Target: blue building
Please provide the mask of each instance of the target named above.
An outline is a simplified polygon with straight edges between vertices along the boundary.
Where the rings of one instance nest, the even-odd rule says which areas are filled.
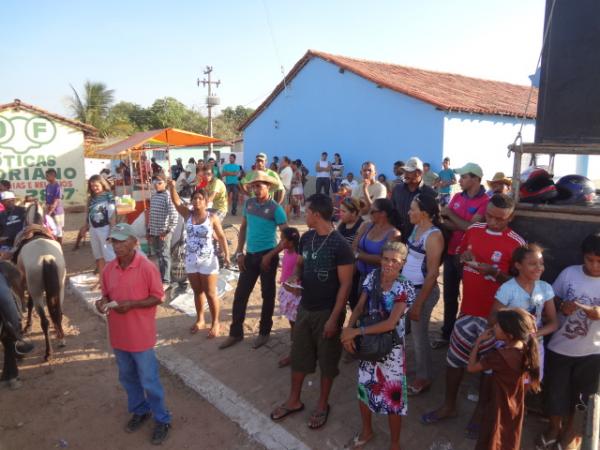
[[[492,177],[497,170],[512,174],[512,158],[507,157],[507,146],[513,142],[524,121],[522,134],[524,142],[533,142],[538,89],[533,90],[529,104],[530,87],[473,78],[333,55],[316,51],[308,51],[270,95],[243,125],[245,161],[253,161],[253,155],[264,150],[270,157],[275,155],[301,159],[312,172],[321,152],[341,153],[347,171],[358,172],[361,163],[367,160],[375,162],[379,172],[392,177],[393,162],[417,155],[438,171],[444,156],[449,156],[455,168],[469,161],[478,162],[483,168],[485,177]]]

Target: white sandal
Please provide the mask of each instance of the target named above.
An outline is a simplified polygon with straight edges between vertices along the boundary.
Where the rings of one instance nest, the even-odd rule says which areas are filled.
[[[365,445],[373,439],[375,435],[373,433],[368,439],[362,440],[360,438],[360,432],[353,437],[353,438],[344,448],[344,449],[351,450],[358,450],[362,449]]]
[[[557,438],[548,440],[546,440],[543,431],[538,437],[535,442],[536,450],[551,450],[549,449],[558,450],[562,450],[562,446]]]

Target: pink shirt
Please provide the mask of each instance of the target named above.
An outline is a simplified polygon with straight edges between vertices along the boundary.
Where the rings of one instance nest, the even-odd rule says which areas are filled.
[[[293,275],[295,266],[299,255],[295,252],[292,252],[286,249],[284,251],[284,255],[282,259],[282,267],[281,272],[280,283],[285,282],[289,277]]]
[[[476,214],[484,218],[489,198],[486,194],[485,189],[481,186],[480,191],[473,197],[469,197],[465,192],[461,192],[454,195],[447,207],[456,214],[460,218],[467,221],[471,221]],[[462,240],[465,233],[464,231],[457,230],[452,232],[448,245],[448,255],[454,255],[458,254],[458,248]]]
[[[164,296],[161,277],[157,267],[140,252],[136,251],[134,258],[130,265],[124,269],[119,266],[117,258],[107,264],[102,274],[102,294],[112,301],[140,301],[152,296],[163,300]],[[140,352],[148,350],[154,347],[156,342],[156,323],[155,318],[156,306],[145,308],[134,308],[123,314],[115,312],[109,312],[108,317],[109,332],[111,345],[114,349],[131,352]]]

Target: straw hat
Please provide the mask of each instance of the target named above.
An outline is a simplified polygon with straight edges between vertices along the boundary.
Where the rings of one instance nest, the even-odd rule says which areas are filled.
[[[512,182],[511,178],[504,176],[506,175],[502,172],[496,172],[491,180],[487,180],[487,184],[490,185],[494,183],[500,182],[507,185],[507,186],[511,186]]]
[[[242,183],[245,185],[249,185],[256,182],[260,182],[268,184],[272,186],[276,186],[280,183],[276,180],[263,171],[253,171],[250,178]]]

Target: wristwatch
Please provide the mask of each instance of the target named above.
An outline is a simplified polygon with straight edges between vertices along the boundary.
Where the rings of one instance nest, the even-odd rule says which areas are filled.
[[[236,260],[239,256],[244,256],[244,253],[242,252],[237,252],[236,251],[235,256]]]
[[[359,259],[358,258],[360,254],[360,251],[355,251],[354,254],[355,259]]]

